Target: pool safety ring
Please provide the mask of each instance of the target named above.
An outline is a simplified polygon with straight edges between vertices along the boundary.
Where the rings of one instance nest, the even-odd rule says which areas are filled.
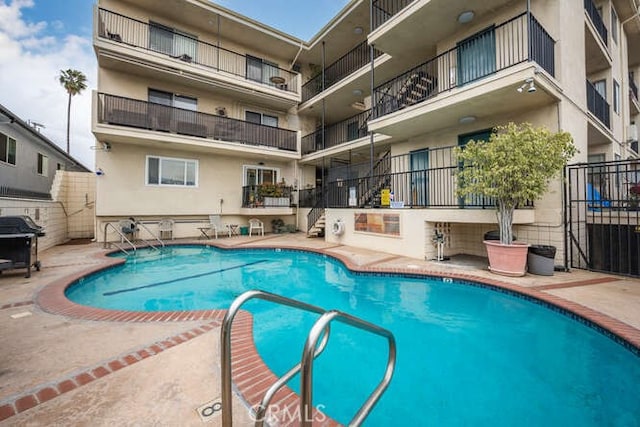
[[[332,233],[337,236],[339,236],[343,234],[345,230],[345,223],[340,220],[336,220],[333,224],[332,229]]]

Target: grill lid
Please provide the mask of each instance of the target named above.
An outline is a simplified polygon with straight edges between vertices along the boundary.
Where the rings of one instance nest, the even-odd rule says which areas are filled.
[[[40,237],[45,236],[44,228],[36,224],[31,217],[24,215],[19,216],[0,216],[0,234],[14,234],[33,233]]]

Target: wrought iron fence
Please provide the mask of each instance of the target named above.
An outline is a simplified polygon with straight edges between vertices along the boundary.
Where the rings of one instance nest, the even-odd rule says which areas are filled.
[[[372,13],[373,31],[380,26],[415,0],[373,0],[372,7],[373,8]]]
[[[293,187],[289,186],[283,186],[279,184],[262,184],[260,185],[251,185],[242,187],[242,208],[249,208],[282,207],[290,207],[292,204],[292,199]]]
[[[422,102],[439,94],[480,79],[528,60],[535,61],[550,74],[554,76],[554,41],[532,14],[528,26],[527,14],[523,13],[499,25],[488,29],[468,39],[461,41],[457,46],[390,80],[375,88],[373,117],[379,117]]]
[[[590,19],[596,30],[600,36],[605,46],[608,45],[608,31],[606,26],[595,4],[592,0],[584,0],[584,7]]]
[[[365,40],[333,63],[325,68],[324,73],[324,86],[322,81],[323,76],[322,72],[316,76],[312,78],[302,86],[302,102],[306,101],[337,83],[346,77],[370,63],[370,48]],[[374,59],[383,53],[374,48]]]
[[[317,187],[313,187],[315,188],[303,189],[299,190],[298,202],[298,206],[302,208],[313,208],[322,197],[322,193],[321,188]]]
[[[202,41],[191,35],[158,24],[148,23],[101,8],[98,11],[98,36],[102,38],[127,45],[152,51],[189,63],[195,64],[237,76],[288,92],[297,93],[299,74],[279,67],[274,64],[260,59],[245,55]]]
[[[463,199],[456,195],[457,181],[456,176],[460,166],[454,155],[454,146],[415,151],[408,154],[392,156],[386,155],[376,162],[373,175],[369,174],[362,176],[362,171],[371,169],[369,164],[343,166],[336,170],[329,170],[327,175],[334,178],[326,185],[326,207],[341,208],[373,206],[379,206],[381,189],[388,189],[392,192],[394,201],[402,203],[405,208],[495,208],[495,200],[479,195],[473,195]],[[533,202],[530,201],[520,208],[533,208]],[[420,163],[417,158],[423,159]]]
[[[364,137],[368,134],[367,127],[367,122],[371,114],[371,110],[367,110],[337,123],[325,126],[324,131],[320,129],[302,137],[302,155],[309,154],[324,149],[333,147],[343,143]]]
[[[297,135],[295,131],[257,124],[235,119],[178,108],[122,97],[100,93],[98,103],[98,122],[151,130],[226,141],[237,142],[250,145],[273,147],[287,151],[297,151]]]
[[[569,263],[571,267],[635,276],[640,276],[640,191],[640,171],[635,160],[616,161],[571,165],[566,168],[566,186],[565,190],[567,203],[566,211],[568,228],[568,251]]]
[[[597,91],[595,87],[591,82],[587,80],[586,82],[587,104],[588,110],[597,118],[608,128],[610,128],[610,106],[604,97]]]

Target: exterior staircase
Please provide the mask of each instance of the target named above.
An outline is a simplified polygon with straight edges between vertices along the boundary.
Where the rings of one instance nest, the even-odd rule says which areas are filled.
[[[309,226],[307,233],[307,237],[323,237],[325,233],[326,223],[324,209],[319,217],[314,223]]]

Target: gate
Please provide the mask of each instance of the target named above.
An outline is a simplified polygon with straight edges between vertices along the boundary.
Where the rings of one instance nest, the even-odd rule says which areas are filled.
[[[565,192],[567,204],[565,213],[567,226],[568,260],[570,267],[575,268],[640,277],[640,207],[640,160],[621,160],[616,161],[571,165],[566,168]]]

